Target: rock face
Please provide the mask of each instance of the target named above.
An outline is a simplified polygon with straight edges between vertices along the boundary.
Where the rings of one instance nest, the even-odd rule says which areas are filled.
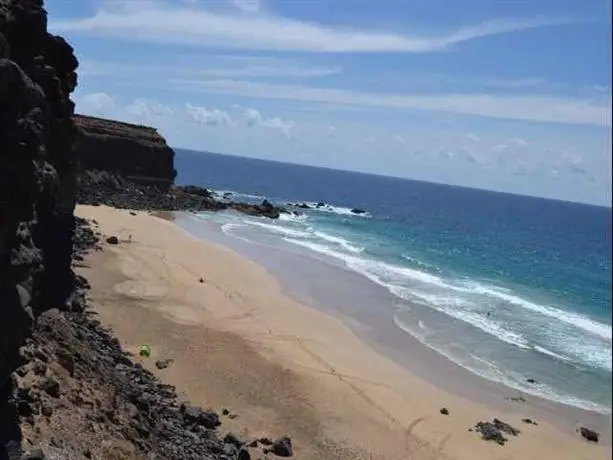
[[[173,166],[174,152],[166,143],[165,139],[153,128],[116,121],[81,115],[76,115],[73,117],[77,130],[75,146],[82,170],[97,170],[114,172],[133,182],[144,184],[153,185],[162,190],[168,190],[177,174]]]
[[[70,267],[74,226],[73,212],[76,195],[76,161],[72,145],[75,134],[72,118],[74,106],[69,96],[77,84],[76,70],[78,63],[70,46],[61,38],[47,33],[47,15],[40,0],[0,0],[0,387],[5,384],[16,363],[18,348],[29,334],[32,318],[50,307],[64,308],[73,290],[74,277]]]

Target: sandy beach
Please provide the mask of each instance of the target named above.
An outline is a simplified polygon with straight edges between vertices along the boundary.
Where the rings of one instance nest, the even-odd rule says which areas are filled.
[[[587,443],[579,437],[540,420],[538,426],[523,424],[519,415],[505,413],[446,392],[376,352],[336,318],[287,297],[277,279],[259,265],[222,246],[200,241],[166,219],[143,212],[133,213],[106,207],[78,206],[76,215],[97,221],[100,233],[119,237],[119,245],[105,245],[104,251],[89,256],[81,270],[91,283],[92,305],[102,323],[112,328],[122,345],[135,354],[141,344],[149,344],[153,355],[141,362],[166,382],[176,386],[178,393],[192,403],[220,410],[225,407],[238,416],[224,423],[224,429],[248,436],[267,434],[291,436],[298,459],[588,459],[609,458],[609,447]],[[497,417],[522,430],[521,436],[511,438],[505,446],[483,441],[477,433],[469,431],[477,422]],[[160,359],[172,359],[170,367],[160,370],[153,364]],[[449,408],[449,415],[440,414],[441,407]]]

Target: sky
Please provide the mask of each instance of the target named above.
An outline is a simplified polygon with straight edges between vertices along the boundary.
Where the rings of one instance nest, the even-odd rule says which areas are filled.
[[[598,0],[86,0],[47,0],[50,31],[64,36],[73,46],[80,62],[78,87],[74,95],[77,112],[155,126],[173,147],[291,162],[611,206],[611,1]]]

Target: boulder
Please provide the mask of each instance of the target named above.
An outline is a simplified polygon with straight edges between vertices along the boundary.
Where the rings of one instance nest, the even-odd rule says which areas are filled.
[[[291,439],[287,436],[282,436],[274,441],[271,448],[271,452],[278,456],[283,457],[289,457],[293,456],[293,451]]]
[[[582,437],[588,441],[596,443],[598,443],[600,435],[596,432],[588,428],[584,427],[580,427],[579,432]]]

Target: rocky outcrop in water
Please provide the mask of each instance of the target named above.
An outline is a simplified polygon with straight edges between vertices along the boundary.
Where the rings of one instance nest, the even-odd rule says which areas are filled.
[[[84,171],[79,175],[78,202],[87,205],[105,205],[117,208],[124,209],[154,211],[188,211],[192,212],[234,210],[250,215],[266,217],[276,219],[283,213],[287,212],[284,208],[278,207],[265,200],[260,204],[254,204],[218,200],[207,189],[196,186],[172,186],[167,191],[161,190],[156,186],[133,182],[116,173],[105,171]]]
[[[75,146],[81,165],[82,170],[95,170],[112,172],[122,176],[126,179],[139,184],[153,185],[162,190],[168,190],[175,178],[176,172],[173,165],[174,157],[174,152],[155,128],[137,125],[111,120],[75,114],[74,119],[77,130]]]

